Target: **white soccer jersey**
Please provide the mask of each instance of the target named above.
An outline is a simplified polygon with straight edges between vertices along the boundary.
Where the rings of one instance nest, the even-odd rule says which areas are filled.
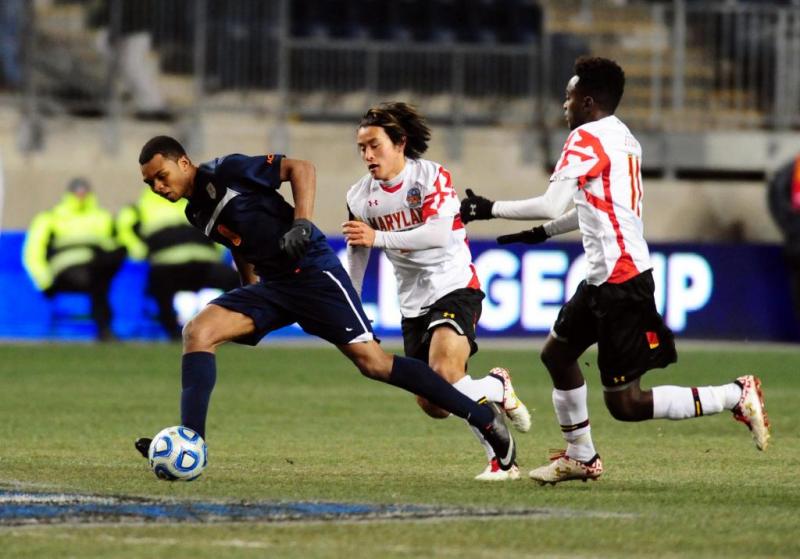
[[[480,285],[473,265],[465,230],[459,215],[460,202],[452,184],[450,172],[437,163],[421,159],[408,159],[402,173],[390,181],[384,182],[374,179],[368,174],[351,187],[347,194],[347,204],[355,219],[365,222],[377,231],[410,231],[433,219],[454,219],[447,246],[420,250],[403,250],[383,249],[393,265],[398,286],[400,310],[404,317],[415,317],[427,312],[427,307],[445,295],[457,289],[469,287],[478,289]]]
[[[578,179],[578,189],[574,196],[587,263],[587,283],[594,285],[605,283],[621,283],[651,268],[649,250],[643,235],[642,211],[641,146],[624,123],[614,116],[609,116],[574,129],[567,139],[551,180]]]

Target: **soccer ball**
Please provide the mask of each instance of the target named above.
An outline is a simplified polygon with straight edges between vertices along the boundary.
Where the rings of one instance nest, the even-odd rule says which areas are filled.
[[[202,437],[191,429],[181,426],[172,426],[164,429],[154,436],[149,447],[148,453],[149,463],[155,474],[160,479],[170,481],[191,481],[199,477],[207,464],[207,446]]]

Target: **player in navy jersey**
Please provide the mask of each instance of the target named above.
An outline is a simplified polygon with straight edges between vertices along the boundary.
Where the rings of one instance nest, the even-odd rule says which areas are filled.
[[[311,223],[316,185],[315,168],[310,162],[273,155],[249,157],[238,153],[218,158],[199,166],[194,165],[179,142],[168,136],[155,136],[143,146],[139,159],[143,179],[155,193],[173,202],[186,197],[188,221],[215,241],[229,248],[237,265],[243,285],[218,297],[187,323],[183,331],[181,423],[205,437],[205,424],[211,392],[216,382],[215,348],[228,341],[254,345],[269,332],[296,322],[307,332],[335,344],[365,376],[403,388],[464,419],[481,431],[496,452],[502,469],[510,469],[515,459],[515,444],[499,412],[487,402],[477,403],[464,396],[421,361],[385,354],[376,341],[355,289],[321,231]],[[290,182],[294,208],[278,192],[281,183]],[[146,457],[150,439],[137,439],[135,448]]]

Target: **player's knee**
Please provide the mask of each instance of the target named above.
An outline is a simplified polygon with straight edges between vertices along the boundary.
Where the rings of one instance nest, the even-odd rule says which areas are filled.
[[[621,398],[619,399],[606,399],[606,406],[612,416],[619,421],[632,422],[641,421],[648,418],[646,412],[641,402],[631,398]]]
[[[182,336],[184,347],[199,348],[209,346],[213,346],[213,327],[209,324],[205,324],[193,318],[184,325],[182,332]]]
[[[426,399],[416,395],[417,403],[419,406],[426,414],[432,418],[437,419],[442,419],[446,418],[450,416],[450,412],[448,412],[439,407],[432,404]]]
[[[541,361],[549,371],[557,370],[562,364],[562,360],[556,347],[554,347],[551,343],[547,343],[542,349],[540,356]]]

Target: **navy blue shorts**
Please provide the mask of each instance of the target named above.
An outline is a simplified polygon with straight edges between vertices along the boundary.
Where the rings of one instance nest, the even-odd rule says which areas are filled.
[[[370,323],[362,307],[361,301],[344,269],[339,267],[323,270],[305,270],[281,280],[269,280],[237,288],[214,299],[211,303],[248,316],[255,322],[255,330],[252,334],[233,340],[238,343],[255,345],[270,332],[297,322],[305,332],[319,337],[335,345],[341,345],[374,339]]]

